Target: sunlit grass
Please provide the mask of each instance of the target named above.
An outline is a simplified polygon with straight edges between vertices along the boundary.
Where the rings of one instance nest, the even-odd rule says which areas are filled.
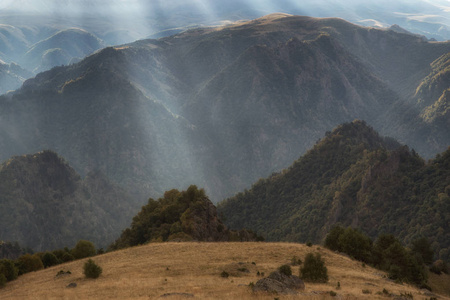
[[[304,256],[310,252],[320,252],[326,263],[330,278],[327,284],[316,284],[306,283],[306,289],[302,295],[294,297],[283,296],[282,299],[332,299],[328,292],[333,290],[343,299],[382,299],[386,297],[375,294],[385,289],[396,295],[406,292],[414,294],[414,299],[420,299],[424,297],[417,288],[407,285],[399,285],[386,279],[381,271],[364,266],[360,263],[317,246],[309,247],[300,244],[278,243],[160,243],[131,248],[94,257],[94,261],[103,268],[103,274],[97,279],[85,279],[81,269],[85,260],[76,261],[19,277],[16,281],[8,283],[6,287],[0,291],[0,299],[155,299],[165,294],[176,293],[192,294],[198,299],[273,299],[275,295],[265,294],[254,294],[248,286],[250,282],[256,283],[260,278],[255,272],[264,272],[266,276],[282,264],[290,263],[292,257],[296,256],[304,260]],[[244,262],[251,272],[223,278],[219,275],[222,271],[230,268],[240,262]],[[55,278],[56,273],[61,269],[65,271],[69,270],[73,273],[67,277]],[[77,283],[77,288],[65,288],[71,282]],[[293,267],[293,274],[299,274],[299,266]],[[362,289],[369,289],[373,294],[363,294]],[[172,296],[168,299],[185,299],[180,296]],[[335,289],[339,281],[341,289]]]

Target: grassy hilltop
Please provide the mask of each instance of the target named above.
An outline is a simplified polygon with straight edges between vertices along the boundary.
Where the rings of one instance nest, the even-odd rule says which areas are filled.
[[[334,291],[340,299],[387,299],[393,295],[410,294],[416,299],[429,299],[430,295],[412,286],[397,284],[387,279],[384,273],[346,257],[332,252],[320,246],[309,247],[302,244],[276,243],[154,243],[113,252],[94,257],[94,261],[103,268],[103,274],[97,279],[85,279],[81,269],[86,260],[80,260],[39,271],[26,274],[11,282],[4,288],[0,290],[0,299],[158,299],[187,299],[191,298],[196,299],[275,299],[334,299],[329,292]],[[256,283],[262,276],[257,276],[257,272],[264,272],[266,276],[283,264],[289,264],[294,255],[304,260],[305,254],[318,251],[322,256],[328,269],[329,279],[328,283],[322,284],[305,283],[306,287],[299,296],[291,296],[267,294],[254,294],[249,286],[251,282]],[[450,279],[441,277],[441,286],[432,286],[436,294]],[[70,271],[70,275],[55,277],[59,270]],[[219,276],[224,270],[231,275],[227,279]],[[299,266],[292,266],[293,273],[298,275]],[[67,288],[68,283],[77,283],[77,288]],[[249,273],[237,271],[243,268],[249,269]],[[440,295],[438,299],[450,299]],[[383,293],[384,288],[390,295]],[[337,289],[338,281],[341,288]]]

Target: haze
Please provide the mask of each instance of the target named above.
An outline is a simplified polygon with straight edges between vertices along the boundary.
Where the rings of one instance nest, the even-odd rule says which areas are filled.
[[[102,37],[110,35],[115,32],[123,32],[120,39],[105,39],[111,43],[130,42],[134,40],[148,37],[167,29],[176,29],[202,25],[216,25],[243,19],[251,19],[275,12],[280,12],[318,17],[340,17],[355,23],[367,26],[387,27],[397,24],[410,31],[440,40],[450,39],[450,1],[446,0],[407,0],[390,1],[386,0],[376,1],[354,0],[308,0],[304,1],[286,0],[230,0],[226,1],[204,0],[193,0],[189,1],[179,0],[96,0],[92,1],[84,0],[2,0],[0,6],[2,23],[18,26],[26,24],[32,26],[39,20],[33,19],[39,16],[48,16],[47,25],[56,26],[69,26],[81,27]]]

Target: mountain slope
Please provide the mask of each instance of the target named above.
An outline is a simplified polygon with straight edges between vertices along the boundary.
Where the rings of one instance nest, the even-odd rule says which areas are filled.
[[[427,123],[440,123],[445,126],[450,125],[450,112],[449,108],[450,102],[450,52],[436,59],[431,65],[432,69],[430,73],[422,82],[418,87],[416,91],[416,97],[421,108],[423,108],[421,116]]]
[[[184,188],[192,184],[204,186],[214,202],[245,188],[258,179],[286,167],[325,133],[341,123],[364,118],[383,134],[387,134],[407,143],[428,157],[444,150],[450,144],[450,137],[435,134],[431,125],[422,119],[414,101],[408,97],[430,70],[429,63],[450,50],[450,43],[426,42],[412,35],[357,26],[339,19],[323,19],[275,14],[255,20],[218,28],[199,28],[157,40],[145,40],[118,47],[104,49],[71,66],[55,68],[25,82],[23,88],[12,94],[0,98],[0,152],[5,158],[18,153],[29,153],[51,148],[60,153],[82,174],[94,169],[100,169],[109,177],[141,197],[140,201],[173,188]],[[430,144],[424,143],[426,139],[436,141]]]
[[[24,67],[37,73],[50,69],[55,66],[66,65],[70,63],[73,58],[81,59],[99,49],[106,47],[105,43],[98,38],[84,30],[74,28],[60,31],[50,37],[31,46],[22,59]]]
[[[399,237],[407,244],[421,235],[425,235],[435,243],[435,254],[448,260],[449,237],[448,233],[449,189],[448,184],[449,172],[448,161],[450,149],[427,165],[414,151],[410,152],[406,147],[401,147],[393,140],[382,138],[368,126],[358,120],[338,127],[286,170],[269,178],[260,180],[249,190],[239,194],[220,203],[218,209],[225,219],[225,223],[232,228],[248,228],[272,240],[295,241],[320,241],[335,223],[361,228],[373,238],[381,233],[391,233]],[[430,215],[434,216],[431,222]]]
[[[11,158],[0,166],[0,212],[2,216],[0,223],[0,240],[13,241],[37,251],[48,250],[71,246],[81,239],[87,239],[93,241],[99,246],[105,246],[117,237],[118,232],[126,225],[134,210],[129,204],[130,196],[113,184],[100,173],[90,173],[84,180],[65,162],[53,152],[45,151],[37,154]]]
[[[27,78],[31,77],[32,73],[23,69],[15,63],[6,64],[0,60],[0,94],[3,94],[9,91],[15,90],[19,88]]]

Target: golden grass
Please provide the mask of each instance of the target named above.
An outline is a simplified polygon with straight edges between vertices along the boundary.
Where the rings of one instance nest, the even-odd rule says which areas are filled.
[[[361,263],[318,246],[308,247],[301,244],[278,243],[158,243],[135,247],[94,257],[94,261],[103,268],[103,274],[97,279],[85,279],[82,270],[85,259],[23,275],[0,290],[0,299],[156,299],[165,294],[176,293],[184,293],[193,294],[195,299],[274,299],[274,295],[262,293],[255,295],[247,285],[251,282],[255,282],[262,277],[257,276],[256,271],[264,272],[266,276],[282,264],[289,263],[294,255],[302,259],[310,252],[320,252],[326,263],[330,279],[327,284],[316,284],[306,283],[306,288],[300,296],[275,296],[281,299],[335,299],[327,293],[332,290],[338,293],[339,299],[385,299],[385,296],[375,294],[385,289],[397,295],[405,292],[412,293],[415,299],[423,299],[427,298],[417,288],[407,285],[398,285],[384,278],[381,271],[367,267],[363,267]],[[226,278],[219,277],[223,270],[232,270],[240,262],[252,272]],[[56,273],[60,270],[70,270],[72,274],[64,277],[56,278]],[[190,299],[180,295],[174,295],[162,299]],[[77,283],[77,288],[66,288],[68,284],[73,282]],[[298,274],[300,267],[293,267],[294,274]],[[363,294],[361,290],[369,290],[372,294]],[[335,289],[339,280],[342,289]]]

